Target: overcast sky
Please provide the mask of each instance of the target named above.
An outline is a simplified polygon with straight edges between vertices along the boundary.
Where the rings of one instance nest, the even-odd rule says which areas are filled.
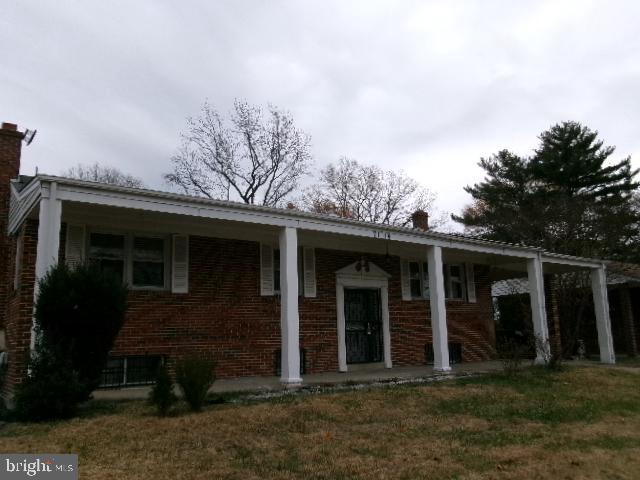
[[[526,155],[536,146],[536,136],[554,123],[571,118],[598,130],[606,143],[617,146],[616,159],[631,155],[635,166],[640,166],[640,1],[459,2],[292,1],[52,1],[2,0],[0,15],[0,120],[39,130],[34,143],[23,151],[22,173],[57,173],[80,162],[111,165],[142,178],[150,187],[166,189],[160,175],[168,170],[187,116],[196,115],[205,99],[225,112],[236,97],[258,104],[273,103],[292,112],[298,126],[311,135],[317,168],[345,155],[386,168],[401,169],[437,193],[440,209],[456,212],[470,201],[462,186],[481,180],[478,159],[504,148]]]

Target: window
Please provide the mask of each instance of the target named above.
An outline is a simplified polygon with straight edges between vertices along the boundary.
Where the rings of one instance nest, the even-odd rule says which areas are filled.
[[[273,273],[274,277],[273,281],[274,287],[274,293],[281,293],[280,272],[280,253],[279,249],[273,249]],[[298,275],[298,295],[301,296],[304,294],[304,275],[303,252],[303,247],[298,247],[297,265]]]
[[[461,264],[446,264],[443,266],[444,272],[445,294],[446,299],[453,299],[460,300],[464,299],[465,294],[464,275],[464,271]]]
[[[428,264],[425,262],[409,262],[409,272],[411,296],[413,298],[420,298],[429,299]]]
[[[90,233],[89,256],[89,260],[96,265],[104,272],[109,272],[124,280],[125,248],[125,236],[121,235],[101,233]]]
[[[135,288],[145,288],[150,289],[163,288],[167,287],[167,243],[164,237],[93,232],[89,236],[88,259],[103,271],[112,273]]]
[[[137,385],[151,384],[154,383],[158,368],[162,361],[161,357],[157,355],[143,356],[109,357],[106,365],[101,374],[100,388],[104,388]]]
[[[165,242],[163,238],[145,237],[134,237],[133,243],[132,264],[132,285],[140,287],[156,287],[161,288],[165,286]]]

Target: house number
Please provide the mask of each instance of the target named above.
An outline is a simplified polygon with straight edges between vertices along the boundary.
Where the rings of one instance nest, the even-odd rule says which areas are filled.
[[[388,232],[373,230],[373,234],[374,238],[383,238],[389,240],[391,239],[391,234]]]

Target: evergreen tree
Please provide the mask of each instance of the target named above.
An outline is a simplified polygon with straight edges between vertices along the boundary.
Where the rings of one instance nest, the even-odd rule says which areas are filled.
[[[483,182],[465,188],[475,201],[458,216],[453,216],[454,220],[463,223],[469,232],[491,239],[526,244],[565,254],[632,260],[637,249],[637,228],[640,212],[634,207],[633,196],[639,184],[633,179],[639,170],[632,170],[629,157],[617,162],[608,162],[616,148],[604,145],[595,132],[576,122],[562,122],[539,135],[540,143],[533,156],[523,158],[505,150],[488,159],[481,159],[480,166],[487,172]]]

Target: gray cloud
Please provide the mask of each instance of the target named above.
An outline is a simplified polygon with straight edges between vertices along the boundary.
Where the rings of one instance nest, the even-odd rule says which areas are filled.
[[[196,114],[205,99],[227,111],[235,96],[260,104],[271,102],[292,111],[299,125],[311,135],[318,168],[344,154],[388,168],[403,169],[438,194],[440,208],[456,212],[469,200],[461,188],[482,178],[476,161],[504,147],[528,154],[536,143],[536,135],[555,122],[573,118],[599,130],[606,143],[618,146],[617,156],[631,155],[640,167],[640,93],[640,42],[635,21],[640,17],[640,3],[630,1],[466,2],[342,2],[338,1],[208,2],[29,2],[5,0],[1,17],[0,100],[2,119],[40,130],[36,141],[24,151],[23,173],[39,170],[54,174],[79,162],[102,162],[143,177],[150,186],[162,187],[161,174],[169,169],[169,158],[176,147],[187,116]]]

